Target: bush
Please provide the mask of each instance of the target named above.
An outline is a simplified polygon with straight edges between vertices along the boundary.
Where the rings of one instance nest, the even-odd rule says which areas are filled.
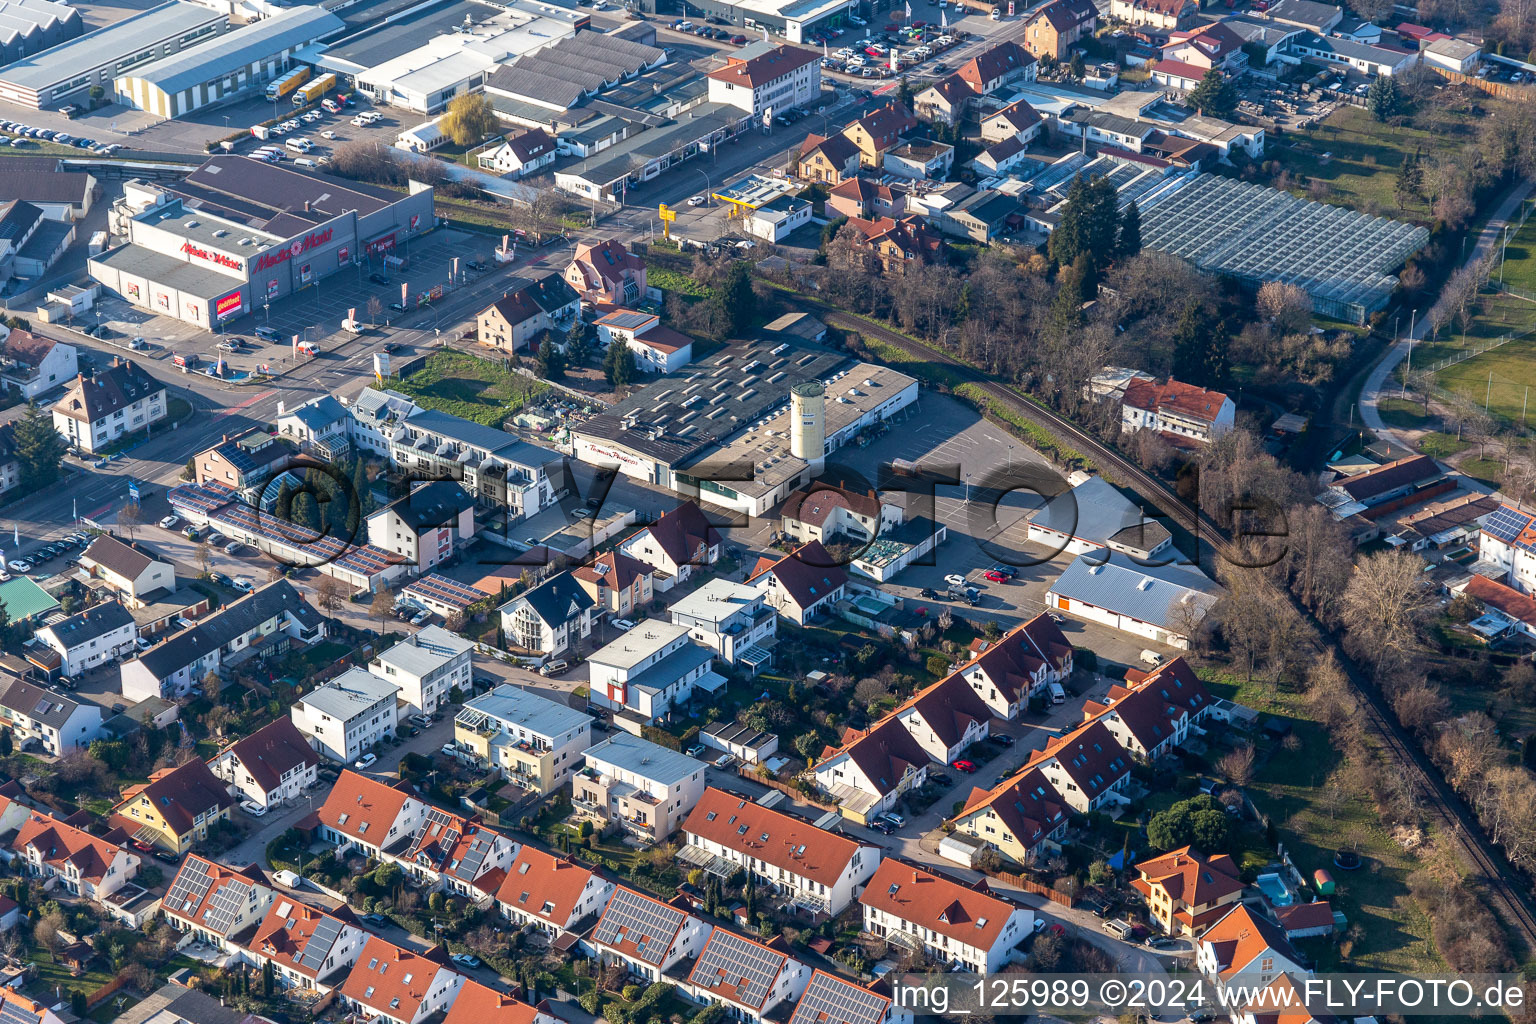
[[[936,654],[930,656],[927,660],[926,665],[928,672],[935,677],[942,677],[948,674],[949,666],[949,659],[940,654]]]

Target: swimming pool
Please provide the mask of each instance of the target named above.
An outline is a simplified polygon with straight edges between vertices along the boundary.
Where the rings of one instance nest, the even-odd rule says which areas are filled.
[[[1255,883],[1274,906],[1289,906],[1294,900],[1294,895],[1280,875],[1275,873],[1267,873],[1257,877]]]

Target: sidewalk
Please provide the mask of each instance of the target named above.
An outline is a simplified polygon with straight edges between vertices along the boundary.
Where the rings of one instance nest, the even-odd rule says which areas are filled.
[[[1422,341],[1428,329],[1427,317],[1419,317],[1411,333],[1392,347],[1366,377],[1358,400],[1362,421],[1368,429],[1406,448],[1412,448],[1405,437],[1382,421],[1377,405],[1384,386],[1396,369],[1407,357],[1411,344],[1415,341]],[[1513,214],[1536,187],[1536,180],[1527,180],[1512,188],[1485,226],[1465,263],[1470,264],[1482,258],[1496,243]],[[1465,485],[1492,494],[1492,489],[1466,478]]]

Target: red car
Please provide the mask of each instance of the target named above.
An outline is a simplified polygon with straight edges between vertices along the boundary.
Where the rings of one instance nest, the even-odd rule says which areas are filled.
[[[990,570],[984,573],[984,579],[990,582],[999,583],[1004,583],[1008,581],[1009,577],[1002,573],[992,570]]]
[[[1051,926],[1046,930],[1057,936],[1063,936],[1067,933],[1065,928],[1062,924],[1058,923]]]
[[[975,764],[968,760],[960,759],[952,762],[951,767],[958,771],[966,773],[973,773],[977,770]]]
[[[877,58],[882,56],[880,51],[874,47],[870,46],[865,48],[863,52],[868,56]]]
[[[133,839],[130,844],[136,850],[142,853],[149,854],[153,854],[155,847],[150,844],[140,840]]]
[[[739,46],[746,44],[746,36],[738,34],[739,35],[732,36],[730,40],[731,44]]]

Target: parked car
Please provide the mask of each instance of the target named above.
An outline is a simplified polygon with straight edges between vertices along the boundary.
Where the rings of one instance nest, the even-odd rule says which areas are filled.
[[[28,561],[24,559],[16,559],[8,562],[7,565],[12,572],[25,574],[33,571],[33,565]]]
[[[409,721],[424,727],[430,726],[431,722],[430,717],[417,713],[409,716]]]
[[[930,771],[928,775],[928,781],[941,786],[948,786],[952,784],[952,778],[945,773]]]
[[[374,753],[370,752],[365,754],[354,763],[354,767],[360,770],[364,770],[370,767],[377,762],[377,757]]]
[[[907,823],[904,817],[894,812],[888,812],[882,816],[887,821],[897,828],[904,827]]]
[[[892,835],[896,830],[894,825],[882,818],[871,821],[869,827],[886,835]]]
[[[166,529],[173,529],[180,524],[180,520],[178,516],[174,515],[169,515],[159,521],[159,527]]]
[[[254,581],[249,577],[242,576],[236,578],[231,581],[231,586],[236,589],[244,593],[249,593],[255,589]]]
[[[1009,577],[994,570],[988,570],[983,574],[983,578],[989,582],[998,583],[1006,583],[1009,579]]]
[[[958,771],[969,774],[973,773],[977,770],[976,765],[972,761],[965,759],[958,759],[951,762],[950,767]]]
[[[386,285],[390,283],[390,279],[385,274],[378,272],[369,273],[369,280],[375,284]]]
[[[267,809],[261,805],[249,800],[240,801],[240,808],[252,817],[262,817],[267,813]]]
[[[734,756],[728,753],[722,754],[713,761],[715,768],[723,770],[729,768],[735,759]]]
[[[371,912],[361,916],[360,919],[364,924],[377,928],[390,927],[393,923],[390,919],[381,913]]]
[[[214,571],[210,573],[209,577],[211,581],[217,584],[225,586],[233,586],[233,580],[227,575],[221,572]]]
[[[462,967],[473,969],[477,969],[483,966],[482,961],[477,957],[471,954],[463,953],[452,954],[450,958],[452,962]]]
[[[1003,747],[1010,747],[1014,745],[1016,741],[1014,736],[999,733],[992,736],[991,738]]]

